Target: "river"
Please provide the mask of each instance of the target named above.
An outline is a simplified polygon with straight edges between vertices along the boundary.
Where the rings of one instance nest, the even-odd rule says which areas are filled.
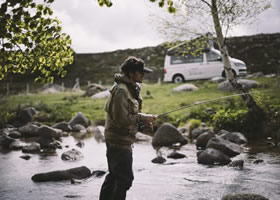
[[[261,142],[255,143],[247,147],[245,152],[232,160],[244,159],[244,170],[223,166],[210,166],[198,164],[196,156],[196,149],[194,144],[186,144],[179,152],[184,154],[188,157],[178,160],[170,159],[164,164],[155,164],[150,161],[157,156],[149,142],[144,143],[136,143],[133,148],[134,160],[134,173],[135,179],[132,187],[127,194],[127,200],[155,200],[159,199],[164,200],[220,200],[225,194],[246,193],[251,193],[260,194],[272,200],[280,200],[280,150],[276,148],[266,151],[267,147]],[[83,148],[75,146],[78,140],[71,136],[62,138],[62,143],[63,149],[58,149],[54,155],[31,154],[31,160],[25,160],[19,157],[24,154],[20,151],[0,152],[0,200],[58,200],[71,199],[94,200],[98,199],[100,187],[105,177],[99,178],[92,177],[83,181],[79,184],[73,184],[69,181],[37,183],[33,182],[31,178],[34,174],[58,170],[62,170],[81,166],[85,166],[92,170],[107,170],[105,143],[97,143],[93,137],[84,139],[85,145]],[[61,160],[61,154],[67,150],[73,148],[80,150],[84,155],[84,159],[70,162]],[[262,159],[264,162],[257,164],[252,163],[257,159]],[[167,149],[162,149],[165,156],[172,151]],[[68,144],[69,148],[64,147]]]

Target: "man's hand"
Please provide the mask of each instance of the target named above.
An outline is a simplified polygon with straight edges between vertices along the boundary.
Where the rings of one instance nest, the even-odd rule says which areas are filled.
[[[147,123],[151,123],[157,119],[157,116],[152,114],[148,114],[140,113],[141,117],[141,119],[147,122]]]

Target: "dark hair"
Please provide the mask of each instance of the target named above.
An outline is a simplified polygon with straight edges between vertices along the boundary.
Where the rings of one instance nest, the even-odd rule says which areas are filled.
[[[130,71],[131,72],[137,72],[135,71],[143,72],[144,70],[144,66],[145,64],[143,60],[139,58],[137,58],[133,56],[129,56],[122,64],[120,68],[122,72],[126,75],[128,75]]]

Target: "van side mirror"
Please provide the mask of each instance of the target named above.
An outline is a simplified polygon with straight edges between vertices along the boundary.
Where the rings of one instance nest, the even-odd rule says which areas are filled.
[[[210,49],[208,48],[204,48],[202,51],[206,53],[210,52]]]

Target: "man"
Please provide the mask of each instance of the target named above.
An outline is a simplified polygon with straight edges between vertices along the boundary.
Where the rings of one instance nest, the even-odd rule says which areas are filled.
[[[145,73],[150,73],[152,70],[144,66],[144,61],[138,58],[129,56],[120,67],[123,74],[115,74],[115,83],[110,90],[110,95],[106,103],[105,108],[107,115],[105,126],[105,138],[107,149],[107,158],[109,173],[106,177],[102,186],[100,194],[100,200],[125,200],[127,191],[132,185],[133,179],[134,179],[132,167],[132,146],[135,140],[135,135],[138,130],[138,125],[145,126],[147,128],[152,128],[152,122],[156,119],[155,115],[141,113],[142,99],[140,96],[140,84],[142,81]]]

